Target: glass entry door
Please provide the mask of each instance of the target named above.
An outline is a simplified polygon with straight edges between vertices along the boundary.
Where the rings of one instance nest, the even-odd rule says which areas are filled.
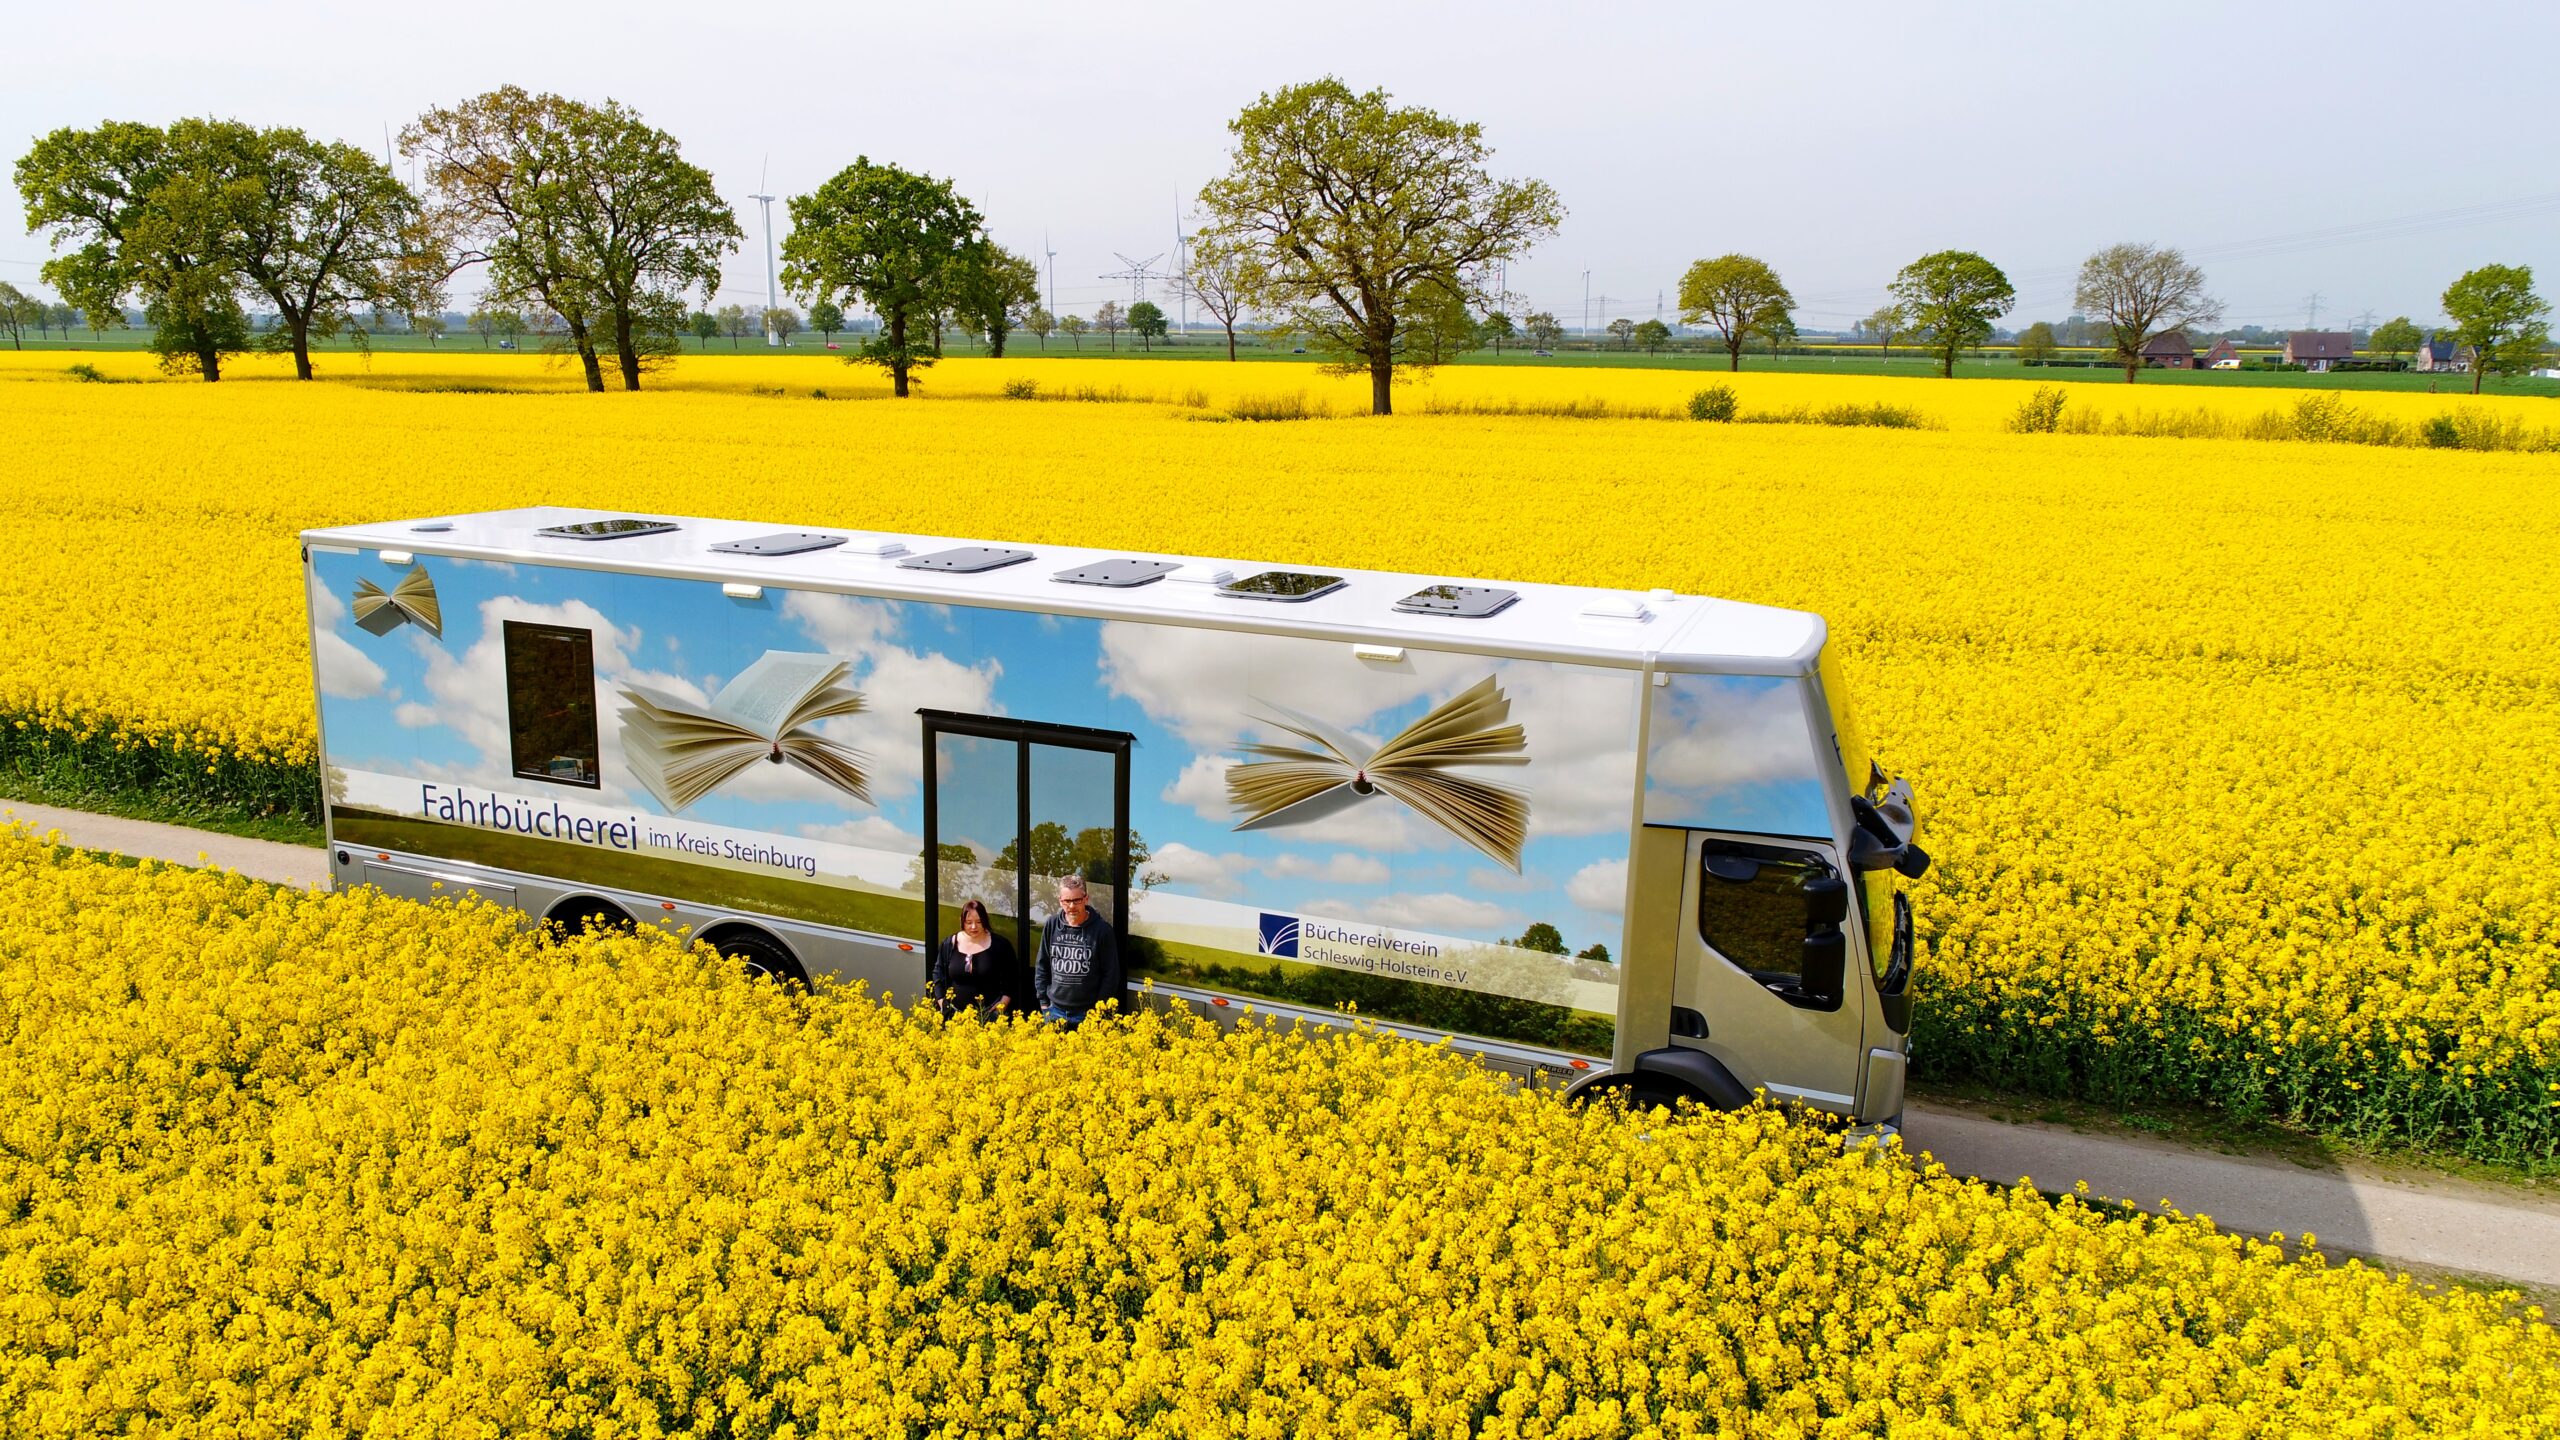
[[[1125,897],[1129,872],[1129,734],[937,711],[923,711],[924,746],[930,765],[923,813],[927,956],[958,926],[960,906],[973,897],[987,906],[991,927],[1011,939],[1027,965],[1035,957],[1038,925],[1055,909],[1057,881],[1071,874],[1086,880],[1091,906],[1114,926],[1126,954],[1127,924]]]

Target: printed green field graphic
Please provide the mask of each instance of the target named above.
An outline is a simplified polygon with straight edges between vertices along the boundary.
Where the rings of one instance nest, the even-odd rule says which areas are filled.
[[[338,805],[331,810],[334,836],[342,844],[460,861],[532,874],[574,878],[577,883],[839,927],[908,940],[922,939],[922,901],[915,896],[759,874],[709,863],[673,860]]]

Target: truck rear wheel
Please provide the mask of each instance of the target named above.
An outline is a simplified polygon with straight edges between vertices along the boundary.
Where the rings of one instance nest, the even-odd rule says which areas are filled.
[[[759,929],[743,925],[716,928],[703,937],[724,958],[739,961],[751,976],[761,975],[782,984],[805,989],[808,983],[805,971],[787,946],[771,935]]]
[[[632,915],[620,905],[598,896],[580,895],[564,899],[553,905],[544,915],[546,926],[556,926],[564,937],[574,937],[588,930],[629,929],[633,924]]]

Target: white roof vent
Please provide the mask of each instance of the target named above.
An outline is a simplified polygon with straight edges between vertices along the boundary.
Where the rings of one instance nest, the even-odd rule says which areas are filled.
[[[874,534],[857,534],[846,537],[842,546],[843,553],[886,558],[907,554],[908,547],[903,540],[893,537]]]
[[[1185,564],[1170,572],[1165,578],[1172,582],[1213,585],[1224,585],[1234,581],[1233,571],[1226,567],[1209,564]]]
[[[1599,597],[1589,602],[1577,613],[1586,619],[1643,624],[1652,618],[1652,612],[1642,601],[1632,596],[1611,595]]]

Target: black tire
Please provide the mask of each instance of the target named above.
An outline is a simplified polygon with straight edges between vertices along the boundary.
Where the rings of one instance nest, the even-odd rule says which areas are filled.
[[[762,976],[795,988],[806,989],[808,981],[805,971],[787,947],[766,932],[747,927],[716,930],[706,938],[721,957],[740,962],[751,976]]]
[[[1674,1109],[1683,1100],[1700,1109],[1713,1108],[1708,1101],[1692,1088],[1673,1079],[1643,1072],[1629,1073],[1618,1072],[1606,1075],[1576,1087],[1567,1097],[1582,1105],[1604,1104],[1615,1098],[1630,1110],[1659,1111]]]
[[[612,901],[590,895],[572,897],[555,904],[544,917],[546,926],[555,927],[562,938],[573,938],[589,930],[628,930],[634,925],[633,918],[626,909]]]

